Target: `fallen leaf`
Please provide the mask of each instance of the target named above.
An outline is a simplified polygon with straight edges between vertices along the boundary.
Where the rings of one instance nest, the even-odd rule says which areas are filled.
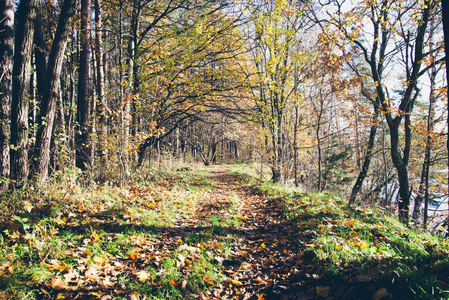
[[[100,298],[104,295],[105,295],[103,292],[99,291],[97,292],[90,292],[90,295],[97,296],[95,297]]]
[[[105,261],[102,257],[98,256],[96,256],[91,260],[95,263],[99,265],[103,265],[105,262]]]
[[[169,284],[175,287],[179,286],[177,285],[179,284],[174,281],[175,280],[170,280]]]
[[[229,277],[229,281],[233,284],[237,286],[239,286],[243,285],[243,283],[237,280],[230,278]]]
[[[134,274],[136,274],[137,275],[138,281],[142,283],[146,282],[150,278],[147,272],[143,270],[141,271],[140,271]]]
[[[89,257],[91,254],[91,253],[89,249],[85,249],[83,253],[85,256],[85,257]]]
[[[59,278],[55,279],[54,279],[51,284],[51,287],[56,290],[61,289],[65,289],[67,287],[67,283],[63,280]]]
[[[102,283],[103,287],[106,288],[110,288],[115,285],[114,284],[114,283],[110,281],[110,276],[106,276]]]
[[[390,293],[386,290],[388,289],[383,288],[381,289],[380,289],[373,294],[373,300],[380,300],[390,296]]]
[[[138,296],[140,296],[140,294],[132,293],[134,294],[130,294],[129,297],[130,300],[138,300]]]
[[[317,286],[316,288],[316,292],[317,296],[320,296],[324,298],[327,298],[329,294],[330,288],[331,287],[321,286]]]
[[[214,284],[214,283],[210,278],[203,276],[203,278],[204,282],[208,283],[208,284],[213,286]]]
[[[70,271],[71,270],[71,266],[70,266],[66,263],[62,261],[61,261],[56,265],[55,269],[61,272],[62,273],[66,271]]]
[[[66,282],[69,282],[73,280],[74,279],[75,279],[80,275],[76,272],[70,271],[66,274],[62,276],[64,277]]]
[[[100,240],[101,236],[99,235],[94,231],[93,231],[91,236],[94,240],[94,241],[98,242]]]
[[[98,277],[98,270],[93,266],[89,266],[89,267],[86,271],[84,276],[88,279],[97,279]]]
[[[240,266],[241,268],[246,270],[247,269],[251,268],[252,266],[252,264],[246,262],[242,262]]]

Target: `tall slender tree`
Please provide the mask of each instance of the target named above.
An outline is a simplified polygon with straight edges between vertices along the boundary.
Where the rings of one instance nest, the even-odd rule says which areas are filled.
[[[95,12],[95,43],[94,47],[96,64],[96,92],[100,117],[99,118],[99,122],[98,124],[99,128],[98,133],[99,131],[99,149],[98,149],[100,156],[100,179],[103,175],[103,167],[105,166],[106,154],[106,148],[105,141],[107,133],[106,113],[106,109],[107,105],[105,95],[104,65],[102,45],[102,4],[101,0],[94,0]]]
[[[446,57],[445,55],[446,71],[446,77],[447,83],[449,80],[449,26],[449,5],[448,1],[443,0],[442,3],[442,11],[443,25],[444,39],[445,51]],[[448,113],[448,120],[449,118],[449,83],[447,86],[447,93],[448,97],[447,101]],[[447,150],[449,153],[449,121],[448,124],[448,134],[446,148],[447,146]],[[449,231],[449,205],[448,207],[448,219],[447,223],[448,229]],[[448,157],[448,185],[449,183],[449,155]],[[448,192],[449,190],[449,185],[448,187]]]
[[[22,0],[19,4],[17,12],[17,26],[15,40],[13,75],[12,106],[11,107],[11,142],[12,146],[11,153],[11,177],[15,182],[17,187],[21,187],[28,178],[29,173],[28,152],[29,148],[28,125],[29,95],[30,86],[31,62],[35,24],[39,0]]]
[[[10,114],[12,91],[12,75],[13,65],[14,43],[14,0],[5,0],[0,2],[0,188],[8,188],[8,181],[10,173]]]
[[[389,129],[390,139],[390,155],[398,176],[399,186],[399,199],[398,203],[399,217],[405,224],[409,222],[410,202],[409,159],[410,161],[412,132],[411,127],[411,116],[415,101],[419,94],[418,83],[419,78],[429,69],[431,65],[437,63],[440,59],[430,62],[428,66],[423,66],[423,61],[430,58],[428,46],[429,33],[428,29],[430,19],[437,10],[439,1],[435,0],[427,0],[415,3],[404,2],[398,3],[386,0],[370,1],[370,5],[361,5],[345,11],[343,1],[335,0],[337,11],[332,17],[330,22],[335,25],[340,35],[351,42],[353,46],[359,50],[369,68],[369,72],[363,75],[370,78],[375,86],[374,92],[379,101],[376,109],[381,110]],[[400,72],[403,77],[403,90],[392,98],[387,82],[391,79],[391,72],[383,72],[387,69],[395,68],[395,73]],[[372,34],[366,35],[364,31],[366,25],[364,20],[370,20]],[[367,39],[360,39],[363,33]],[[348,22],[354,26],[347,26]],[[414,22],[405,22],[410,19]]]
[[[78,86],[77,119],[78,130],[76,130],[76,143],[77,147],[76,152],[76,166],[85,171],[89,161],[89,149],[88,145],[89,131],[89,86],[90,64],[90,10],[91,0],[81,0],[81,8],[80,15],[81,19],[80,36],[80,44],[81,48],[80,53],[79,76]]]
[[[48,168],[50,160],[50,147],[52,136],[53,127],[56,110],[56,103],[59,96],[60,84],[60,76],[63,63],[64,55],[71,27],[71,22],[75,8],[76,0],[64,0],[59,17],[57,29],[54,38],[48,61],[46,76],[46,83],[40,109],[41,111],[38,121],[39,126],[36,139],[36,149],[35,154],[36,162],[33,174],[38,177],[40,182],[43,183],[47,177],[48,173]]]

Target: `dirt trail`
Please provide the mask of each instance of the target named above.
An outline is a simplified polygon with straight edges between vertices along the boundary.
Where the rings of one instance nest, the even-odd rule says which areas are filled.
[[[236,232],[240,239],[234,248],[235,255],[222,263],[229,280],[212,291],[212,295],[224,299],[309,299],[316,295],[316,286],[313,282],[320,278],[318,261],[312,262],[314,256],[305,252],[299,237],[295,236],[295,231],[287,219],[283,217],[280,202],[269,200],[253,188],[242,185],[240,177],[228,175],[222,169],[213,172],[211,177],[215,184],[217,189],[223,189],[234,192],[240,201],[241,225]]]

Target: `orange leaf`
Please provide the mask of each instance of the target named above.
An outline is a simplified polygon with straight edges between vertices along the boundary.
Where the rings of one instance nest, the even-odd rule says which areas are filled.
[[[214,284],[214,283],[210,278],[203,276],[204,283],[205,282],[208,284],[213,286]]]
[[[63,280],[59,278],[58,278],[54,280],[53,280],[51,284],[51,287],[56,290],[65,289],[67,287],[67,283]]]
[[[178,284],[173,280],[170,280],[169,284],[170,282],[170,286],[171,285],[175,287],[177,287]]]

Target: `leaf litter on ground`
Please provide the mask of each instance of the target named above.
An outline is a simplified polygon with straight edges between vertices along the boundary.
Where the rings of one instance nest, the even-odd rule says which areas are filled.
[[[448,243],[419,230],[409,230],[387,215],[359,208],[347,208],[342,199],[330,194],[300,194],[278,185],[257,183],[247,176],[228,172],[229,167],[217,166],[204,173],[184,172],[159,178],[144,184],[135,183],[123,189],[107,186],[87,191],[72,187],[69,192],[62,190],[45,201],[33,203],[24,196],[26,210],[15,209],[11,215],[2,215],[0,266],[0,297],[5,299],[147,299],[358,299],[447,298]]]

